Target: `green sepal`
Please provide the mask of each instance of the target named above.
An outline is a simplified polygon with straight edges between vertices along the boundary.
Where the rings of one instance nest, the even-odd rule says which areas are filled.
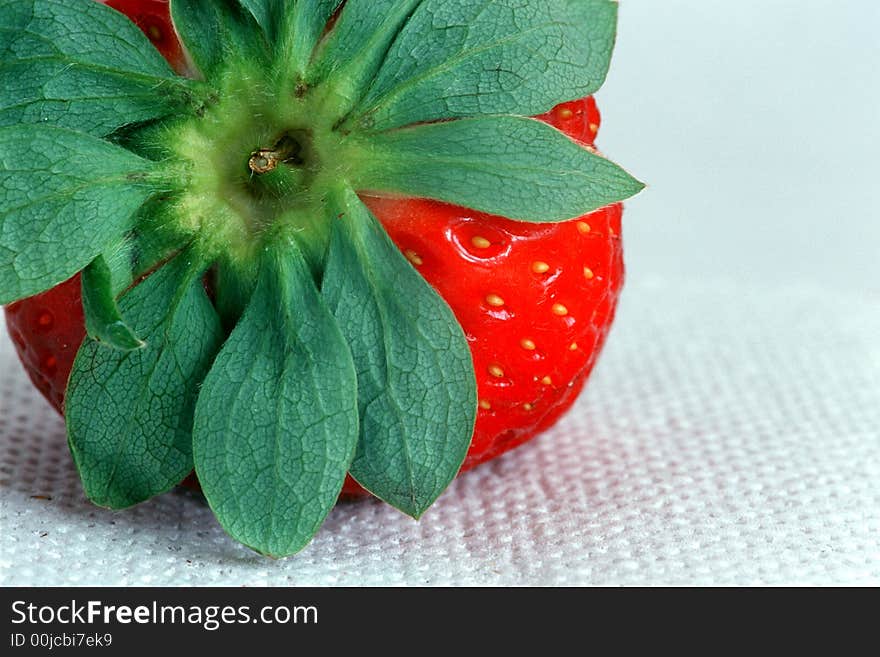
[[[314,49],[332,17],[344,0],[238,0],[239,4],[246,8],[251,13],[262,30],[270,44],[286,43],[287,48],[280,54],[301,62],[303,66],[309,62]]]
[[[311,85],[326,80],[336,95],[334,103],[341,116],[345,115],[363,96],[381,65],[388,48],[421,0],[347,0],[332,31],[320,44],[315,54],[315,59],[306,76],[306,82]]]
[[[291,3],[284,0],[239,0],[240,4],[248,9],[262,29],[268,42],[275,49],[275,58],[276,72],[285,86],[281,93],[293,93],[301,94],[305,92],[305,77],[317,45],[331,18],[343,0],[297,0]]]
[[[0,128],[0,303],[5,304],[46,290],[68,279],[120,240],[133,225],[133,217],[142,204],[163,185],[156,165],[125,150],[87,134],[54,127],[25,125]]]
[[[123,351],[130,351],[142,348],[147,344],[138,338],[122,317],[115,298],[112,273],[104,257],[99,256],[83,270],[81,279],[82,301],[87,335],[97,343]]]
[[[23,124],[54,125],[78,130],[98,136],[105,136],[126,125],[141,123],[177,113],[192,102],[192,83],[177,76],[140,30],[125,15],[91,0],[0,0],[0,126]]]
[[[194,236],[191,232],[182,231],[178,225],[180,209],[176,204],[173,196],[160,193],[149,199],[137,211],[132,219],[132,227],[121,240],[112,245],[101,254],[111,273],[112,293],[117,299],[132,286],[163,263],[170,260],[193,240]]]
[[[609,69],[616,31],[617,3],[610,0],[543,0],[539,2],[496,0],[487,3],[470,0],[424,0],[396,38],[367,94],[348,125],[381,130],[428,121],[493,114],[538,115],[562,102],[582,98],[596,91],[604,81]]]
[[[316,288],[310,269],[296,242],[280,237],[262,252],[262,268],[250,303],[218,356],[203,384],[196,410],[193,440],[196,472],[209,504],[225,530],[239,541],[263,554],[278,557],[293,554],[306,546],[336,502],[353,456],[358,435],[357,384],[354,362],[339,328]]]
[[[246,62],[251,67],[268,66],[268,46],[253,15],[244,9],[234,0],[171,0],[171,12],[175,27],[186,50],[203,76],[210,80],[223,71],[231,61]]]
[[[284,27],[288,30],[287,37],[289,41],[287,46],[283,49],[281,56],[287,60],[281,64],[293,63],[297,77],[304,77],[319,41],[325,30],[329,21],[339,7],[343,0],[297,0],[288,11],[291,13]]]
[[[214,303],[225,329],[229,332],[233,330],[243,314],[252,296],[259,273],[258,265],[254,267],[252,263],[244,264],[221,259],[213,272],[215,295]]]
[[[285,3],[295,7],[301,3],[301,0],[294,0],[292,3],[287,0],[238,0],[238,4],[244,8],[249,12],[265,35],[267,43],[273,44],[278,35],[278,31],[283,23],[284,7]]]
[[[376,219],[352,191],[337,192],[329,202],[328,215],[334,217],[332,237],[323,282],[323,294],[349,344],[358,373],[358,397],[361,419],[361,435],[350,473],[365,489],[413,517],[419,518],[456,476],[466,455],[473,434],[477,405],[475,373],[466,337],[448,305],[403,256]]]
[[[135,331],[146,338],[146,348],[125,352],[107,349],[88,339],[77,354],[66,393],[65,413],[70,447],[87,496],[98,505],[114,508],[128,507],[167,491],[182,481],[193,468],[192,445],[192,422],[198,388],[223,340],[218,318],[200,281],[204,266],[188,249],[158,270],[122,297],[119,309]]]
[[[352,163],[352,182],[357,189],[436,199],[517,220],[536,222],[556,222],[570,219],[633,196],[645,186],[619,166],[572,140],[556,129],[535,119],[510,116],[492,116],[423,125],[372,135],[367,139],[349,145],[347,154]]]

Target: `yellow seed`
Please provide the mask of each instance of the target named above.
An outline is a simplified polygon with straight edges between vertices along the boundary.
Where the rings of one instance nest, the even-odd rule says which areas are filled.
[[[418,266],[423,265],[423,259],[414,251],[410,249],[405,251],[405,256],[413,265]]]
[[[577,222],[577,227],[580,233],[587,234],[591,232],[591,227],[588,223],[583,221]]]
[[[550,376],[545,376],[540,382],[544,385],[552,385],[552,380]]]
[[[576,351],[578,348],[578,344],[575,342],[569,346],[569,350],[572,351]]]
[[[553,305],[552,310],[553,313],[558,316],[564,316],[568,315],[568,311],[567,307],[562,304],[557,303]]]
[[[498,365],[491,365],[488,367],[488,371],[493,377],[500,378],[504,376],[504,372],[502,368]]]
[[[589,126],[590,131],[595,135],[598,131],[599,127],[596,123],[591,123]]]
[[[564,120],[571,119],[574,115],[574,111],[569,108],[565,108],[559,111],[559,117]]]
[[[536,349],[536,344],[532,340],[528,339],[524,339],[520,342],[521,348],[531,351]]]
[[[523,409],[526,411],[530,411],[533,409],[533,405],[529,403],[525,403],[524,405],[523,403]]]
[[[491,247],[491,243],[487,238],[480,236],[475,236],[470,240],[473,246],[479,249],[485,249]]]
[[[501,307],[505,305],[504,299],[496,294],[488,294],[485,299],[487,304],[494,307]]]
[[[592,270],[588,267],[584,267],[584,274],[585,278],[589,280],[593,278],[594,278],[594,274]]]
[[[545,262],[541,261],[536,261],[532,263],[532,270],[534,273],[541,274],[546,273],[550,268],[549,264]]]
[[[489,401],[485,400],[481,400],[479,403],[479,407],[484,410],[489,410],[491,409],[491,405]]]

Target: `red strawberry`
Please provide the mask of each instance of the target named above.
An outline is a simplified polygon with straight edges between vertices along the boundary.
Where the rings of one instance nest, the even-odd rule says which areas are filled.
[[[612,41],[617,4],[599,0],[576,10],[563,2],[511,4],[493,20],[482,10],[473,15],[467,45],[437,22],[432,0],[398,0],[386,16],[367,3],[295,5],[208,2],[176,5],[173,25],[167,1],[105,0],[133,20],[177,71],[206,81],[172,78],[156,52],[127,55],[95,99],[72,98],[75,110],[35,149],[79,162],[86,171],[35,172],[32,180],[2,165],[4,152],[16,154],[33,134],[25,117],[19,129],[4,129],[5,108],[44,100],[0,95],[0,193],[0,217],[11,226],[0,259],[0,293],[6,301],[7,326],[30,379],[67,420],[71,447],[88,495],[98,504],[122,508],[167,490],[195,466],[208,501],[229,533],[266,555],[289,555],[304,546],[340,493],[355,497],[369,491],[418,518],[455,475],[521,444],[556,422],[577,398],[607,337],[623,282],[620,202],[642,186],[594,150],[601,117],[592,96],[558,105],[538,118],[569,137],[522,117],[600,85]],[[104,227],[100,242],[48,240],[58,262],[34,253],[31,222],[50,222],[55,205],[99,232],[105,219],[93,207],[128,208],[129,223]],[[113,20],[131,43],[144,40],[114,12],[82,2],[69,11],[87,27],[92,18],[99,42]],[[508,81],[501,61],[518,50],[547,58],[553,95],[548,98],[542,68],[511,60],[520,70]],[[61,29],[59,47],[101,67],[116,66],[100,48],[79,52]],[[116,102],[133,109],[138,118],[113,117]],[[496,38],[506,30],[511,42],[495,55]],[[520,220],[431,199],[454,200]],[[573,58],[584,72],[574,73],[564,58]],[[570,21],[555,21],[567,11],[580,12]],[[455,63],[451,78],[441,57]],[[46,197],[46,183],[61,190]],[[91,111],[101,123],[82,121]]]
[[[175,33],[169,13],[169,0],[97,0],[125,14],[134,21],[162,54],[176,70],[183,72],[188,68],[185,56],[180,42]]]
[[[80,288],[80,278],[78,274],[72,279],[48,291],[9,305],[5,307],[6,323],[20,359],[33,383],[58,411],[62,412],[65,388],[77,352],[85,336],[84,320]]]
[[[593,146],[601,124],[601,116],[593,96],[581,100],[560,104],[548,113],[538,116],[537,118],[557,128],[578,141],[589,146]]]

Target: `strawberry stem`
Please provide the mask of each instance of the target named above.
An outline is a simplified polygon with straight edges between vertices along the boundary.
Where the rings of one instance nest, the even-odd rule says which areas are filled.
[[[260,175],[272,172],[282,163],[295,166],[303,164],[301,156],[304,146],[296,139],[289,135],[284,135],[273,148],[257,149],[251,156],[248,163],[249,169],[255,174]]]

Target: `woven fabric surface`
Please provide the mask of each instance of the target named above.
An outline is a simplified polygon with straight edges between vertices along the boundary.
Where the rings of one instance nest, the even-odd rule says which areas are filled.
[[[61,420],[29,386],[6,338],[0,342],[0,529],[0,582],[9,585],[382,585],[762,584],[880,584],[880,346],[880,294],[839,295],[813,287],[753,290],[730,285],[646,280],[629,287],[616,330],[585,394],[565,421],[532,443],[461,477],[418,524],[377,502],[354,503],[338,506],[312,545],[295,558],[270,562],[227,539],[198,495],[177,491],[125,512],[96,509],[84,498],[68,453]]]

